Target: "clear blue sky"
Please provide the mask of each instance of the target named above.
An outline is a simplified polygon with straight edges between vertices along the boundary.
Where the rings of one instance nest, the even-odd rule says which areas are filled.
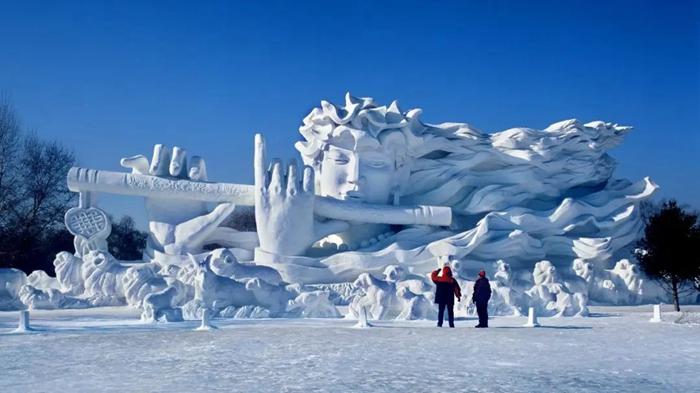
[[[700,3],[681,1],[619,1],[396,2],[377,5],[372,2],[153,2],[44,2],[0,0],[0,91],[12,99],[24,124],[44,138],[59,139],[74,149],[82,166],[117,170],[120,156],[151,152],[153,143],[177,144],[205,157],[213,180],[252,182],[252,133],[261,131],[267,136],[269,154],[291,158],[301,119],[322,99],[341,101],[346,90],[386,102],[397,98],[403,109],[422,107],[427,122],[463,121],[490,133],[516,126],[541,128],[561,119],[602,120],[635,126],[625,143],[611,152],[619,162],[617,176],[637,180],[648,175],[661,186],[660,197],[673,197],[700,209]],[[143,221],[142,201],[122,197],[105,198],[103,206],[115,214],[129,213]]]

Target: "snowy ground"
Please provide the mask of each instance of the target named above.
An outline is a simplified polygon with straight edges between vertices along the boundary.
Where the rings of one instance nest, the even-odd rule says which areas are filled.
[[[219,330],[207,332],[193,331],[196,322],[148,325],[138,323],[138,312],[125,308],[104,308],[88,310],[37,311],[32,313],[32,322],[38,330],[35,334],[9,334],[17,322],[17,312],[0,312],[0,392],[96,391],[105,392],[239,391],[254,392],[375,392],[384,391],[407,392],[439,391],[523,392],[546,391],[571,392],[643,392],[700,391],[700,307],[686,307],[695,323],[674,324],[676,314],[666,313],[661,324],[649,323],[650,307],[594,308],[592,318],[540,319],[544,327],[536,329],[521,328],[525,318],[498,318],[491,320],[491,329],[473,329],[474,320],[458,320],[456,329],[438,329],[429,321],[381,322],[368,329],[352,329],[353,320],[216,320]]]

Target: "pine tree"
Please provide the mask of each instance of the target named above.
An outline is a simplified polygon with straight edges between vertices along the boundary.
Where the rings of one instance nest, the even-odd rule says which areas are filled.
[[[680,311],[679,300],[681,295],[688,291],[695,291],[695,285],[700,278],[700,227],[697,213],[686,211],[679,206],[675,200],[665,201],[659,210],[650,215],[646,221],[644,237],[639,243],[635,254],[641,268],[649,277],[658,281],[661,285],[672,297],[675,310]]]

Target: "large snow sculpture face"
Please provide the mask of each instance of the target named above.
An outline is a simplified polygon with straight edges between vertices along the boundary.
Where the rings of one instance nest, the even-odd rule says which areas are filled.
[[[376,105],[371,98],[356,98],[347,94],[345,100],[345,106],[339,107],[322,100],[321,108],[316,108],[304,119],[304,123],[299,130],[305,139],[295,145],[301,154],[305,164],[314,168],[316,183],[316,193],[337,199],[380,204],[392,203],[400,197],[401,189],[408,177],[410,167],[409,142],[407,135],[411,134],[412,114],[403,114],[395,101],[389,107]]]
[[[319,187],[317,193],[337,199],[380,204],[390,203],[397,188],[396,174],[398,167],[396,157],[396,149],[389,143],[383,143],[379,138],[375,138],[363,131],[348,129],[329,142],[318,167],[316,175]],[[394,141],[398,138],[388,135],[380,139]],[[396,134],[395,131],[387,134]]]

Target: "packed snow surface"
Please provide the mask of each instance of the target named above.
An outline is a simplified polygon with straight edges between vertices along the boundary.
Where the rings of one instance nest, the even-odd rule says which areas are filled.
[[[241,391],[252,392],[379,392],[468,391],[491,392],[648,392],[689,391],[700,388],[700,324],[697,317],[700,306],[685,307],[692,312],[682,318],[664,308],[663,323],[649,323],[652,307],[591,307],[591,318],[540,318],[541,328],[523,328],[526,317],[501,317],[490,320],[490,329],[474,329],[474,319],[456,320],[457,329],[436,328],[433,321],[372,321],[373,328],[352,328],[356,321],[348,319],[213,319],[216,330],[194,332],[200,321],[146,324],[139,322],[139,310],[122,307],[106,307],[76,310],[43,310],[31,312],[31,322],[36,331],[26,334],[11,334],[18,321],[18,312],[0,312],[0,392],[86,391],[119,392]]]

